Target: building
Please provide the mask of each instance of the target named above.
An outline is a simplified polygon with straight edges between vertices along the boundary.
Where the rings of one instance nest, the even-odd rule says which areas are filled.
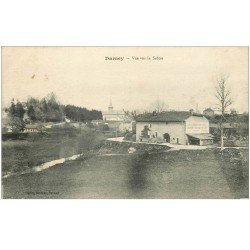
[[[114,110],[112,104],[111,100],[107,111],[103,111],[102,114],[104,122],[105,121],[123,121],[125,116],[125,112],[122,110]]]
[[[193,114],[189,112],[183,111],[169,111],[171,112],[154,113],[139,115],[136,120],[136,141],[151,141],[155,139],[157,141],[168,142],[174,144],[181,144],[186,145],[190,144],[197,145],[208,145],[213,143],[213,136],[209,132],[209,121],[203,115],[197,114]]]
[[[24,129],[23,132],[26,133],[32,133],[45,132],[46,130],[45,126],[42,124],[26,124]]]
[[[214,116],[214,110],[210,108],[206,108],[203,112],[204,117],[205,116],[212,117]]]
[[[37,125],[29,124],[25,126],[24,132],[31,133],[35,133],[33,132],[37,133],[38,132],[38,128]]]
[[[104,121],[99,119],[100,120],[92,120],[91,123],[96,126],[105,124],[105,122]]]

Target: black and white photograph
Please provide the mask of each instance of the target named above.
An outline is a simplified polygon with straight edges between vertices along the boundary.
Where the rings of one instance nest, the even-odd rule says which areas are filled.
[[[32,1],[2,0],[0,4],[0,61],[1,95],[0,200],[0,248],[6,250],[48,250],[52,249],[95,250],[153,250],[221,250],[250,249],[249,238],[250,212],[249,187],[249,66],[250,8],[248,0],[229,1],[169,0],[142,1],[88,0]]]
[[[4,46],[2,50],[2,198],[7,199],[242,199],[249,198],[249,159],[248,65],[249,47],[96,47],[12,47]]]

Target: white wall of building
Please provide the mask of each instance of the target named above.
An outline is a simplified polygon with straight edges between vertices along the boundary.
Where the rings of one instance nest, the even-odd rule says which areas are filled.
[[[150,137],[152,137],[157,134],[158,139],[159,138],[164,139],[163,135],[167,132],[170,136],[170,143],[175,143],[179,142],[181,144],[185,144],[187,143],[187,139],[185,133],[185,123],[183,122],[167,122],[169,123],[163,122],[137,122],[136,125],[136,141],[140,141],[140,138],[141,132],[144,128],[145,124],[146,126],[147,124],[150,129]]]
[[[124,113],[120,112],[110,111],[104,111],[103,113],[102,111],[103,120],[110,121],[123,121],[124,119],[124,115],[125,117]]]
[[[150,132],[149,133],[151,139],[154,135],[161,139],[164,139],[163,135],[167,132],[170,136],[170,143],[174,143],[187,144],[187,138],[186,134],[196,134],[209,133],[209,121],[204,117],[191,116],[184,122],[137,122],[136,125],[136,141],[140,141],[141,132],[144,128],[145,124],[146,125],[150,128]]]
[[[209,121],[204,117],[191,116],[187,119],[186,120],[186,134],[194,134],[209,133]]]

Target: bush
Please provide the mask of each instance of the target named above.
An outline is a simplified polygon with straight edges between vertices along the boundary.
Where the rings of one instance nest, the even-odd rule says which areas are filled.
[[[136,142],[136,134],[133,134],[131,138],[131,141]]]
[[[136,134],[132,133],[134,132],[126,131],[124,136],[124,140],[133,141],[135,142],[136,140]]]
[[[6,134],[2,134],[2,139],[3,141],[10,140],[24,140],[28,137],[28,133],[4,133]]]
[[[103,145],[105,138],[101,133],[92,130],[87,128],[87,129],[82,130],[78,136],[77,137],[78,144],[82,151],[90,150],[93,149],[101,147]]]
[[[102,130],[105,131],[109,131],[110,129],[108,125],[106,124],[104,124]]]
[[[73,136],[73,137],[77,135],[79,132],[79,128],[76,128],[69,124],[65,123],[65,124],[58,126],[54,126],[48,130],[48,133],[53,134],[63,134],[69,136]]]

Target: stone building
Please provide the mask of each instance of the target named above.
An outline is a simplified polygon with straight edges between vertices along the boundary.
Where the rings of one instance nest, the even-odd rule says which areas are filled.
[[[212,117],[214,116],[214,110],[210,108],[206,108],[203,112],[204,117],[205,116]]]
[[[174,144],[181,144],[186,145],[190,144],[199,145],[208,145],[213,143],[213,136],[209,132],[209,121],[203,115],[197,114],[193,114],[189,112],[183,111],[169,111],[171,112],[154,113],[139,115],[136,120],[136,141],[150,141],[155,140],[164,142],[168,142]]]
[[[108,107],[108,110],[102,112],[103,120],[106,121],[123,121],[125,116],[125,112],[122,110],[114,110],[111,100],[110,103]]]

